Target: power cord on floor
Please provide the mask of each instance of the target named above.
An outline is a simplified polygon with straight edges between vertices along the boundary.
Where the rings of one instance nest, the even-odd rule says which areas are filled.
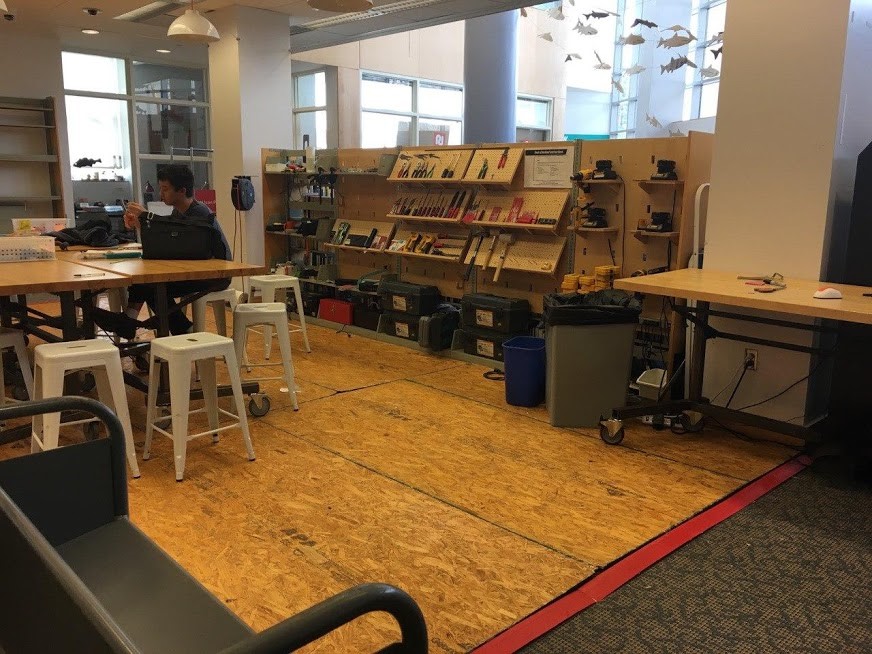
[[[483,375],[484,378],[491,381],[505,381],[505,373],[497,369],[493,369],[495,370],[485,372]]]
[[[803,382],[811,378],[823,364],[823,360],[821,360],[809,374],[795,382],[777,394],[763,400],[737,409],[739,411],[744,411],[748,409],[757,407],[775,400],[781,397],[794,388]]]

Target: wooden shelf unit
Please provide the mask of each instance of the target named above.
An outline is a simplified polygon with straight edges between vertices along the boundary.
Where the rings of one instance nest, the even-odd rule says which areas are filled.
[[[601,235],[613,235],[617,234],[621,229],[617,227],[595,228],[576,227],[575,230],[578,233],[585,235],[592,235],[596,234]]]
[[[464,183],[487,185],[511,185],[516,175],[524,156],[525,144],[493,148],[489,146],[477,149],[469,164],[465,175],[463,179]],[[502,168],[498,167],[505,156],[505,162]],[[487,164],[486,172],[482,178],[480,175]]]
[[[63,194],[63,181],[66,176],[61,170],[60,151],[55,120],[55,101],[53,97],[39,98],[22,98],[0,97],[0,206],[4,207],[3,218],[56,218],[66,220],[67,214]],[[7,233],[11,231],[11,224],[2,224],[0,232]]]
[[[392,182],[415,184],[446,184],[462,182],[474,152],[473,148],[455,147],[443,148],[410,148],[402,150],[399,154],[397,160],[388,180]],[[412,177],[416,169],[426,171],[425,175],[420,177]],[[446,176],[446,170],[450,175]]]

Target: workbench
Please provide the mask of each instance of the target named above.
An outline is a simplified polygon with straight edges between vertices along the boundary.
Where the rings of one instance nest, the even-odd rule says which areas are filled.
[[[761,293],[739,278],[740,273],[690,269],[685,269],[653,275],[615,280],[615,288],[633,293],[661,296],[683,301],[673,307],[676,313],[694,325],[689,363],[689,382],[685,399],[650,402],[615,409],[612,419],[601,422],[601,437],[608,443],[619,443],[623,438],[623,419],[648,415],[680,415],[683,427],[694,428],[692,413],[784,434],[807,441],[818,440],[819,436],[813,429],[711,404],[703,395],[703,386],[706,345],[708,340],[718,338],[799,352],[820,357],[833,356],[833,348],[817,346],[807,346],[716,330],[709,324],[710,318],[727,318],[755,324],[774,326],[816,334],[835,333],[834,328],[807,319],[872,324],[872,297],[864,297],[864,293],[872,292],[871,288],[789,278],[785,278],[786,287],[771,293]],[[816,299],[812,296],[820,287],[832,287],[841,291],[843,299]],[[781,315],[788,318],[763,317],[737,312],[739,308]],[[719,305],[718,310],[712,309],[712,304]]]

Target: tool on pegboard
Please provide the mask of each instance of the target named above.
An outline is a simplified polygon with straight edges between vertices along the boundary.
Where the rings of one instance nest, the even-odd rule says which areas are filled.
[[[496,248],[497,243],[499,236],[499,232],[493,235],[490,245],[486,253],[485,258],[481,265],[481,268],[483,271],[487,269],[489,265],[494,252]]]
[[[503,245],[503,247],[498,258],[496,269],[493,280],[494,284],[498,282],[502,272],[510,247],[514,242],[514,235],[510,233],[508,234],[499,234],[498,239]]]

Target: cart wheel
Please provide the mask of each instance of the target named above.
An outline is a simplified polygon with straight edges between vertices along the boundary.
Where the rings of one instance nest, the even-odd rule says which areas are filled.
[[[270,411],[271,405],[269,398],[265,395],[262,395],[260,401],[259,405],[254,396],[250,399],[248,407],[250,414],[254,417],[263,417]]]
[[[80,386],[82,393],[88,393],[94,390],[96,386],[96,381],[94,376],[91,372],[87,372],[83,374],[82,373]]]
[[[83,432],[84,436],[87,441],[93,441],[98,439],[100,435],[100,422],[91,422],[83,424]]]
[[[27,401],[29,398],[28,394],[27,389],[23,384],[16,383],[12,389],[12,397],[17,400],[22,401]]]
[[[704,418],[702,415],[695,412],[683,412],[678,418],[680,426],[687,432],[698,432],[702,430],[704,426]]]
[[[134,364],[139,371],[145,373],[149,371],[150,364],[149,359],[146,355],[142,354],[137,354],[134,358]]]
[[[625,432],[622,421],[615,419],[600,421],[600,437],[606,444],[615,445],[620,444],[624,438]]]

